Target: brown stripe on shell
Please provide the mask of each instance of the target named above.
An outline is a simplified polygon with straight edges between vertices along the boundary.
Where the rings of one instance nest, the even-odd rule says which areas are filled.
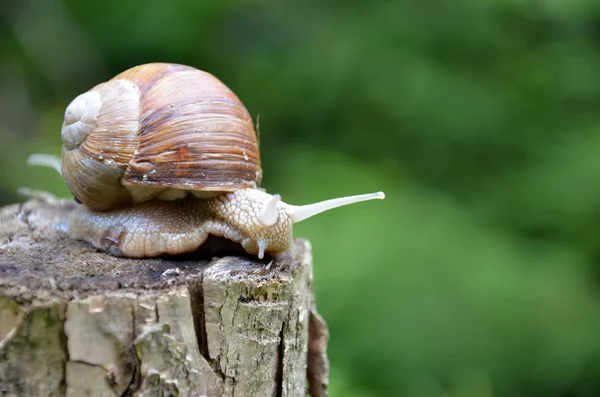
[[[131,163],[123,179],[123,184],[170,187],[192,190],[232,191],[240,188],[255,187],[260,183],[261,172],[258,143],[250,115],[234,93],[212,75],[195,69],[185,69],[163,74],[146,93],[142,100],[140,138],[137,154]]]
[[[181,71],[186,71],[197,70],[189,66],[177,64],[163,63],[150,63],[133,67],[115,76],[112,80],[125,80],[133,83],[137,85],[141,96],[144,96],[164,75]]]

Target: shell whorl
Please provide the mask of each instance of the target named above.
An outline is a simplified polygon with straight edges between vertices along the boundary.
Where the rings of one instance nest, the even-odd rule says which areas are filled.
[[[62,174],[70,190],[77,199],[93,210],[105,210],[126,205],[132,202],[131,194],[120,182],[137,147],[137,133],[139,129],[139,109],[140,105],[139,92],[134,85],[126,81],[108,81],[79,96],[67,107],[62,132],[63,145],[61,158]]]
[[[87,137],[92,130],[102,106],[102,99],[98,92],[91,91],[80,95],[71,102],[65,111],[64,122],[61,133],[63,143],[67,149],[72,150],[79,146]]]
[[[258,186],[262,176],[257,138],[250,115],[235,94],[211,74],[183,65],[156,63],[134,67],[76,97],[67,108],[62,130],[63,147],[61,160],[63,176],[73,195],[92,210],[107,210],[155,198],[171,199],[181,197],[190,191],[199,196]]]

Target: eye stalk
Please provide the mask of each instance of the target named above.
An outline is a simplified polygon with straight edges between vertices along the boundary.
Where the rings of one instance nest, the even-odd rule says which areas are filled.
[[[296,206],[283,203],[286,212],[293,222],[297,223],[318,214],[335,208],[373,199],[385,199],[385,193],[380,191],[380,192],[358,195],[336,198],[312,204],[300,206]],[[262,225],[267,227],[275,225],[278,218],[277,209],[277,205],[281,200],[281,196],[275,193],[266,204],[259,216],[259,221]]]
[[[295,206],[289,205],[286,207],[286,211],[294,223],[297,223],[318,214],[335,208],[373,199],[384,199],[385,197],[384,191],[366,194],[358,195],[336,198],[312,204],[300,206]]]

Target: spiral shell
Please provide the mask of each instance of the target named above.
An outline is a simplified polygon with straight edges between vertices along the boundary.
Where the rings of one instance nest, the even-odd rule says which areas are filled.
[[[61,134],[63,143],[61,162],[62,174],[73,195],[90,209],[100,211],[112,209],[155,198],[168,199],[183,197],[189,192],[202,197],[259,186],[262,174],[257,136],[249,113],[235,94],[213,75],[188,66],[174,64],[154,63],[134,67],[76,97],[67,108]]]

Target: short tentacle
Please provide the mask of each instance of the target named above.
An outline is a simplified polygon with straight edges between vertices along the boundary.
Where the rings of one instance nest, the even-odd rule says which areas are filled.
[[[281,201],[281,197],[279,194],[275,194],[265,205],[263,209],[258,218],[260,223],[264,226],[270,226],[274,225],[277,221],[278,217],[277,210],[277,203]]]
[[[298,206],[286,205],[287,212],[294,223],[296,223],[328,210],[339,207],[364,201],[376,199],[384,199],[385,195],[382,191],[374,193],[336,198],[308,205]]]

